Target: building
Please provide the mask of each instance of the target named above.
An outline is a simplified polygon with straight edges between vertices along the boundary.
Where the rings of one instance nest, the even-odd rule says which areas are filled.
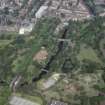
[[[34,24],[29,23],[31,24],[27,25],[25,25],[20,27],[19,32],[20,35],[24,35],[25,33],[29,33],[33,30]]]
[[[48,6],[41,6],[38,11],[37,11],[35,15],[37,19],[38,18],[41,18],[45,13],[48,8]]]
[[[43,84],[43,88],[46,89],[50,88],[51,87],[59,80],[60,76],[60,74],[56,73],[57,74],[53,74],[49,79],[48,77],[48,81],[47,79]]]
[[[49,105],[68,105],[68,103],[56,100],[52,100]]]
[[[52,16],[59,17],[62,22],[65,22],[66,20],[66,22],[70,20],[74,20],[74,21],[87,19],[91,17],[91,13],[90,15],[89,11],[83,3],[82,0],[81,1],[79,0],[80,1],[76,0],[59,0],[55,1],[57,0],[52,0],[51,4],[50,5],[46,14],[46,16]]]

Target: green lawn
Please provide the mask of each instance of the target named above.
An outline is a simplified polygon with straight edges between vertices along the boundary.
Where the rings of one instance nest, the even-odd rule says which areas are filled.
[[[40,104],[38,105],[43,105],[43,101],[42,97],[35,95],[31,95],[20,93],[16,93],[15,95],[26,99],[34,102]]]
[[[80,52],[77,56],[78,60],[80,60],[81,61],[86,59],[89,60],[102,64],[102,62],[98,57],[96,53],[91,47],[87,47],[87,48],[82,45],[80,49]]]
[[[4,87],[0,86],[0,105],[7,105],[10,94],[11,96],[11,92],[9,88],[10,87]]]
[[[6,46],[7,45],[13,41],[11,40],[0,40],[0,47]]]

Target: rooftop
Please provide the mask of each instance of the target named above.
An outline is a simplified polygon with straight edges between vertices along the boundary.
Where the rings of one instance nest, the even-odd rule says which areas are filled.
[[[52,100],[50,104],[48,105],[67,105],[69,104],[61,101],[53,100]]]

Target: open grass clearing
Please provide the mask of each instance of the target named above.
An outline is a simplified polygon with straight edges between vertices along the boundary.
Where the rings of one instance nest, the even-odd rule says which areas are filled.
[[[0,47],[6,46],[7,45],[13,41],[11,40],[0,40]]]
[[[33,102],[38,103],[38,105],[43,105],[43,101],[41,97],[36,95],[31,95],[20,93],[15,93],[15,96],[21,97],[27,100],[29,100]]]
[[[102,62],[97,55],[95,51],[95,50],[90,47],[87,47],[83,45],[80,47],[80,51],[78,55],[77,56],[78,60],[80,60],[81,61],[86,59],[87,60],[88,60],[98,63],[102,64]]]

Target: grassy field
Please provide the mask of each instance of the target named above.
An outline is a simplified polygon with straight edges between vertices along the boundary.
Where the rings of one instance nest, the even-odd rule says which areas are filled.
[[[0,47],[6,46],[7,45],[13,41],[11,40],[0,40]]]
[[[81,61],[86,59],[89,60],[102,64],[102,62],[98,57],[95,51],[90,47],[86,48],[82,45],[80,49],[80,51],[78,55],[77,56],[78,60],[80,60]]]
[[[26,99],[34,102],[40,104],[38,105],[43,105],[43,101],[41,97],[36,95],[31,96],[33,95],[29,95],[21,93],[16,93],[15,95]]]
[[[8,103],[8,99],[11,94],[11,92],[9,88],[10,87],[5,86],[7,87],[4,87],[0,86],[0,105],[7,105]]]

